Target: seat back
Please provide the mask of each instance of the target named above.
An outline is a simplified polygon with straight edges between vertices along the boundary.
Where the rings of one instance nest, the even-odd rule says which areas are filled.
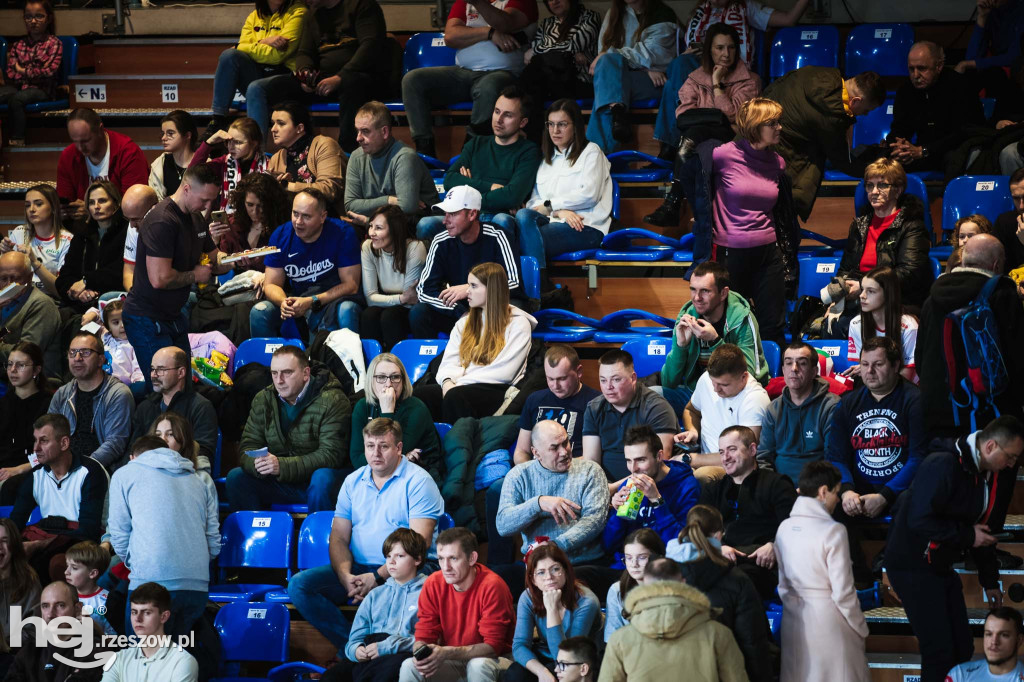
[[[954,228],[955,224],[961,217],[977,213],[983,215],[993,223],[999,215],[1014,208],[1010,197],[1008,177],[1002,176],[973,176],[969,175],[955,178],[947,184],[943,197],[942,231],[949,234]]]
[[[296,338],[272,337],[256,337],[245,340],[237,348],[233,361],[233,373],[245,365],[254,362],[270,367],[272,354],[282,345],[292,345],[305,350],[305,346],[301,340]]]
[[[848,345],[846,340],[828,339],[822,339],[818,340],[806,340],[806,342],[815,348],[825,352],[832,359],[835,372],[841,372],[848,368],[851,364],[848,359]]]
[[[847,39],[845,54],[845,72],[850,78],[864,71],[874,71],[882,76],[908,76],[907,56],[914,41],[914,29],[907,23],[873,23],[854,26]]]
[[[540,271],[537,259],[531,256],[521,256],[520,259],[522,282],[524,291],[529,298],[540,299]]]
[[[854,147],[861,145],[876,145],[886,137],[890,132],[893,119],[894,99],[887,99],[884,103],[867,114],[857,118],[853,128],[852,143]]]
[[[374,339],[361,339],[361,343],[365,361],[367,368],[372,360],[383,351],[380,342]]]
[[[924,210],[924,220],[926,231],[931,235],[933,231],[933,224],[928,195],[927,188],[923,179],[917,175],[909,174],[907,177],[907,186],[905,192],[916,197],[921,200]],[[862,179],[856,188],[854,200],[855,212],[859,213],[863,207],[868,206],[868,200],[864,185],[864,181]]]
[[[215,618],[214,626],[219,635],[225,661],[258,661],[281,662],[287,660],[289,639],[290,619],[287,607],[280,603],[263,602],[257,603],[235,602],[226,604],[220,608]]]
[[[839,59],[839,34],[837,28],[831,25],[801,25],[781,28],[776,33],[771,48],[770,78],[774,80],[781,77],[790,71],[809,65],[837,68]]]
[[[437,356],[443,354],[448,340],[434,340],[408,339],[399,342],[391,350],[402,362],[412,382],[417,381],[425,373],[430,362]]]
[[[403,52],[403,75],[413,69],[425,67],[444,66],[455,66],[455,50],[445,45],[444,34],[440,32],[422,32],[415,34],[409,38]]]
[[[59,36],[62,43],[62,62],[58,82],[59,85],[67,85],[70,75],[77,75],[78,71],[78,56],[79,44],[76,37],[70,36]]]
[[[303,521],[298,535],[297,556],[297,569],[302,570],[330,563],[329,552],[329,539],[334,516],[333,511],[319,511],[308,515]]]
[[[762,347],[767,365],[769,370],[769,376],[774,377],[779,376],[781,361],[781,350],[779,346],[776,342],[768,340],[762,340]]]
[[[672,347],[673,339],[657,338],[644,338],[629,341],[622,345],[622,349],[631,355],[633,359],[635,373],[639,377],[645,377],[655,373],[660,372]]]
[[[437,529],[439,533],[451,528],[455,526],[453,518],[449,513],[446,512],[441,514],[437,521]]]
[[[827,257],[802,257],[798,259],[799,271],[799,284],[797,293],[798,297],[807,296],[819,298],[821,289],[827,286],[838,270],[840,258],[829,256]]]
[[[443,443],[444,438],[451,429],[453,425],[443,422],[434,422],[435,429],[439,438],[439,440]]]
[[[229,515],[222,525],[222,550],[217,560],[220,568],[249,568],[290,569],[290,561],[293,523],[291,515],[286,512],[276,511],[237,511]]]
[[[612,204],[611,217],[617,220],[620,216],[620,186],[618,182],[613,179],[612,182],[613,193]]]

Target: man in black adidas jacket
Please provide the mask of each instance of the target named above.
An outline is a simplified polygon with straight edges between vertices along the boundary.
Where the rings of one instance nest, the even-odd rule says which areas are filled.
[[[1024,450],[1024,425],[1014,417],[1004,416],[991,421],[983,430],[955,440],[933,440],[929,455],[918,469],[913,482],[900,505],[886,545],[885,564],[890,582],[902,602],[918,642],[922,660],[922,682],[942,682],[953,665],[969,660],[974,652],[961,582],[952,565],[968,550],[977,564],[980,582],[992,607],[1001,605],[995,533],[1001,532],[1016,480],[1018,460]]]

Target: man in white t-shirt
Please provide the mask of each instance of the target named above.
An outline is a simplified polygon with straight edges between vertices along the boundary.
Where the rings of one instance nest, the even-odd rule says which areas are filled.
[[[700,378],[693,394],[683,413],[684,431],[676,436],[676,441],[688,445],[700,444],[701,457],[694,464],[712,464],[708,456],[717,457],[720,433],[730,426],[746,426],[754,432],[756,438],[760,437],[761,426],[771,401],[766,391],[748,372],[745,357],[739,347],[733,344],[722,344],[711,354],[706,371]],[[715,464],[720,465],[720,457]]]
[[[139,229],[145,216],[159,201],[158,196],[154,189],[147,184],[135,184],[125,192],[121,205],[122,213],[129,224],[125,242],[123,261],[123,277],[124,291],[130,291],[133,282]]]
[[[444,43],[456,51],[455,66],[418,68],[408,72],[402,79],[402,97],[416,151],[436,158],[431,115],[431,108],[464,101],[473,101],[473,106],[467,133],[487,136],[492,134],[491,116],[500,92],[513,83],[525,66],[523,56],[537,28],[538,12],[536,0],[494,0],[472,4],[464,0],[455,0],[445,26]]]
[[[1024,641],[1024,626],[1020,612],[1010,606],[1002,606],[990,610],[984,622],[983,649],[985,660],[972,660],[958,665],[951,669],[946,678],[947,682],[1024,682],[1024,663],[1018,657],[1021,646]]]

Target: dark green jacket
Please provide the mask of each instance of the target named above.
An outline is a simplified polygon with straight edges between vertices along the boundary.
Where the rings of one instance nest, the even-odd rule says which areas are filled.
[[[403,435],[403,455],[415,449],[421,449],[418,464],[427,471],[439,486],[443,483],[442,475],[443,465],[440,443],[435,426],[428,408],[419,398],[411,396],[397,403],[394,413],[382,413],[379,404],[369,404],[364,397],[357,402],[352,413],[349,455],[352,468],[357,469],[367,464],[364,448],[362,430],[373,418],[384,417],[396,420],[401,424]]]
[[[247,474],[259,478],[265,477],[256,472],[253,459],[243,453],[248,450],[257,450],[264,447],[279,458],[280,470],[277,481],[287,484],[306,485],[317,468],[345,468],[350,466],[344,454],[349,439],[351,406],[338,381],[323,364],[313,362],[309,387],[299,403],[299,411],[287,435],[283,433],[281,425],[281,401],[273,385],[266,387],[255,396],[240,444],[240,465]]]
[[[826,159],[837,169],[850,175],[856,173],[851,161],[847,132],[856,119],[846,114],[843,102],[843,79],[839,69],[813,66],[807,66],[790,72],[767,87],[762,96],[777,101],[783,108],[781,141],[776,150],[786,160],[786,171],[793,183],[793,195],[797,213],[802,220],[807,221],[823,177]]]
[[[455,524],[476,531],[482,525],[476,514],[474,502],[476,469],[485,454],[501,449],[513,449],[519,432],[518,415],[488,416],[478,419],[468,417],[459,419],[445,437],[444,448],[447,471],[444,483],[441,489],[446,509],[452,510]]]

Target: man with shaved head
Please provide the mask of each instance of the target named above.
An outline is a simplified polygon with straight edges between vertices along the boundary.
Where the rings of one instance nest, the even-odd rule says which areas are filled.
[[[892,157],[900,162],[908,173],[929,170],[938,170],[957,175],[963,168],[945,168],[953,159],[946,157],[967,138],[966,127],[972,125],[985,126],[984,115],[977,91],[966,77],[951,68],[946,68],[944,52],[940,46],[930,41],[914,43],[908,55],[909,81],[898,88],[893,107],[893,120],[890,132],[886,139]]]
[[[136,184],[129,188],[125,193],[122,199],[121,206],[122,213],[129,224],[125,241],[123,273],[123,279],[124,291],[130,291],[133,282],[139,229],[146,215],[159,201],[156,191],[147,184]]]
[[[954,406],[951,400],[946,357],[944,351],[944,330],[947,314],[969,305],[992,277],[999,277],[1000,281],[988,300],[998,328],[998,343],[1011,381],[1007,389],[994,399],[1000,414],[1020,417],[1024,398],[1024,382],[1015,379],[1024,376],[1024,357],[1019,351],[1020,339],[1024,337],[1024,313],[1013,281],[1003,275],[1005,255],[1001,241],[993,235],[982,234],[970,238],[964,246],[961,265],[936,280],[922,309],[915,360],[919,376],[926,430],[934,437],[956,437],[966,435],[972,431],[969,409]],[[976,416],[976,424],[985,424],[996,415],[982,408]],[[956,347],[956,367],[961,370],[966,366],[960,350]],[[959,427],[954,424],[954,408],[959,418]],[[965,376],[957,376],[954,383],[959,386]],[[964,396],[958,395],[961,403]]]
[[[521,535],[523,555],[543,535],[564,550],[573,564],[598,563],[604,560],[601,538],[608,510],[610,495],[607,479],[599,463],[579,457],[573,457],[571,441],[564,427],[553,420],[543,420],[534,425],[531,434],[531,449],[534,459],[517,465],[504,478],[496,521],[497,530],[503,536]],[[509,566],[493,567],[507,582],[515,595],[523,590],[523,563],[517,562]]]
[[[28,257],[20,251],[14,250],[0,256],[0,336],[0,359],[6,367],[7,358],[15,344],[25,341],[34,342],[44,351],[44,370],[48,376],[57,376],[61,372],[59,340],[60,314],[52,299],[32,284],[32,270]]]
[[[194,390],[191,375],[190,361],[188,355],[175,345],[159,349],[153,356],[150,375],[154,391],[138,404],[135,415],[132,441],[148,433],[164,413],[173,412],[179,414],[191,423],[195,440],[199,447],[199,471],[209,467],[215,453],[218,427],[216,412],[211,402]]]

